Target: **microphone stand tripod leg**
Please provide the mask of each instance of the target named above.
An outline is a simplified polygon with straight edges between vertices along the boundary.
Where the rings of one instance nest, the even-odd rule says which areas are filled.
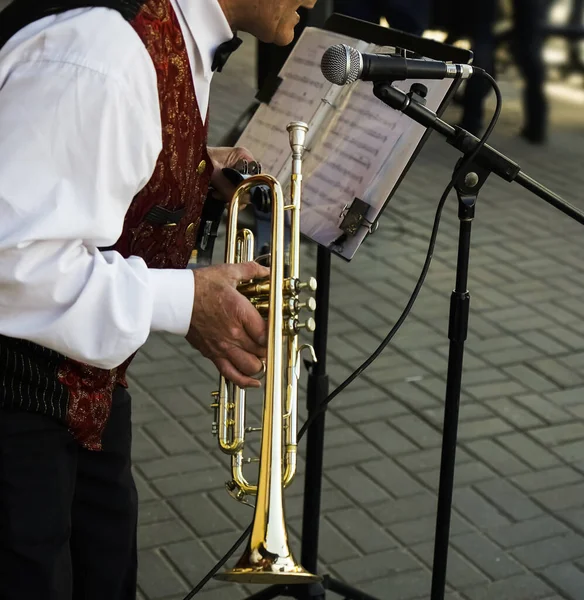
[[[451,296],[448,336],[450,340],[445,400],[440,474],[431,588],[431,600],[444,600],[445,591],[455,464],[461,387],[463,367],[464,347],[468,329],[470,302],[470,295],[467,288],[471,239],[471,228],[475,213],[475,208],[479,191],[489,175],[489,171],[471,164],[458,180],[462,182],[455,186],[458,197],[458,213],[460,224],[455,288]]]

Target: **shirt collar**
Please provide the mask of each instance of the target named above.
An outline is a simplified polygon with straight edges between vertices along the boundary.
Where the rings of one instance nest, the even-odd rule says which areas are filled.
[[[233,38],[234,34],[220,5],[218,0],[175,0],[184,18],[200,57],[205,79],[211,80],[213,74],[212,65],[215,52],[219,45]]]

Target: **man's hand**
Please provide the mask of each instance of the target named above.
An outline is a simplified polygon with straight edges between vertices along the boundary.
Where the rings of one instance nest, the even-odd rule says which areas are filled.
[[[240,282],[269,276],[269,269],[252,262],[238,264],[225,264],[194,270],[195,284],[195,296],[190,329],[186,337],[187,341],[213,362],[223,376],[240,387],[259,387],[261,383],[251,377],[260,373],[263,367],[261,360],[266,355],[267,333],[267,324],[248,299],[235,289]]]
[[[234,192],[235,188],[225,177],[222,172],[222,168],[235,168],[238,162],[243,159],[253,163],[254,159],[250,151],[244,148],[240,147],[233,148],[229,147],[209,147],[207,150],[214,168],[211,178],[211,185],[218,193],[223,201],[226,202],[230,200]]]

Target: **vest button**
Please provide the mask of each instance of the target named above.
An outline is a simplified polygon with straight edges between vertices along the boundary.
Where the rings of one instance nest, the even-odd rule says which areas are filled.
[[[186,235],[189,236],[193,233],[195,227],[195,223],[190,223],[187,227],[186,231]]]
[[[202,175],[205,170],[206,166],[206,161],[202,159],[197,168],[197,173],[200,175]]]

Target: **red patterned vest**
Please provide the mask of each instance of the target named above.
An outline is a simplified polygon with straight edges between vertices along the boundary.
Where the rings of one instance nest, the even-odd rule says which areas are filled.
[[[122,236],[113,247],[125,257],[132,255],[142,257],[150,268],[185,268],[194,248],[203,205],[212,169],[206,148],[208,123],[202,121],[196,98],[185,44],[178,21],[169,0],[147,0],[129,22],[143,42],[151,57],[156,70],[162,123],[162,150],[150,181],[133,200],[126,215]],[[71,360],[55,352],[26,341],[0,336],[0,405],[48,414],[64,421],[81,445],[92,450],[101,450],[101,436],[110,414],[113,390],[117,383],[126,386],[125,374],[133,356],[114,370],[100,369]],[[172,226],[156,222],[151,215],[180,215],[178,223]]]

